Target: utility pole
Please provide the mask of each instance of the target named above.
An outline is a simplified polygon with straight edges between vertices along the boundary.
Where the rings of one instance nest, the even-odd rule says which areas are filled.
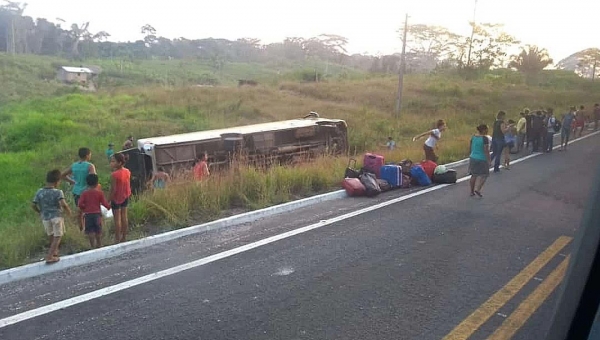
[[[475,23],[476,18],[476,14],[477,4],[478,0],[475,0],[472,25],[472,30],[469,43],[469,47],[467,59],[467,65],[466,63],[467,69],[470,65],[471,61],[471,55],[473,40],[476,22]]]
[[[401,58],[400,64],[399,75],[398,89],[396,101],[395,112],[395,116],[398,118],[400,115],[402,100],[403,84],[405,69],[406,60],[405,56],[406,52],[406,47],[408,28],[408,12],[405,17],[405,22],[403,36],[403,42]]]

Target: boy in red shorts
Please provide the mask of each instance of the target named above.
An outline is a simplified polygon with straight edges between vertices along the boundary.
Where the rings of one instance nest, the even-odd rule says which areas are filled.
[[[84,230],[89,239],[90,245],[93,248],[101,248],[102,228],[102,224],[101,205],[110,210],[110,206],[103,193],[98,187],[98,176],[95,174],[90,174],[86,177],[86,181],[88,188],[81,195],[78,202],[79,211],[80,230]]]

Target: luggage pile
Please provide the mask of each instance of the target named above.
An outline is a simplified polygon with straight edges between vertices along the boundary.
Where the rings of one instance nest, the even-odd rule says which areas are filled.
[[[428,186],[434,183],[443,184],[456,183],[457,179],[457,174],[455,170],[448,169],[443,165],[438,165],[432,161],[423,161],[418,164],[413,164],[412,160],[406,159],[396,163],[385,163],[384,156],[371,153],[365,153],[363,160],[363,165],[361,169],[357,169],[356,165],[357,163],[356,159],[351,158],[345,171],[344,178],[342,186],[346,191],[349,196],[362,196],[373,197],[383,192],[395,189],[404,188],[409,188],[413,186]]]

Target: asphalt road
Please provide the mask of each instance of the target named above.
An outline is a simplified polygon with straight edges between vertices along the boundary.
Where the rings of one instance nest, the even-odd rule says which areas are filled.
[[[494,334],[514,334],[514,339],[541,339],[548,328],[558,289],[548,289],[548,285],[571,250],[569,240],[577,230],[599,159],[600,135],[570,145],[569,151],[542,155],[513,165],[511,170],[490,176],[481,199],[469,197],[466,182],[437,190],[183,271],[15,323],[0,329],[0,339],[362,339],[441,339],[450,333],[458,338],[485,339]],[[394,191],[373,199],[363,198],[334,201],[235,228],[189,237],[90,265],[0,286],[0,320],[71,298],[219,253],[394,198],[407,192]],[[529,316],[522,307],[524,302],[541,305]],[[527,269],[542,257],[546,260],[535,272]],[[479,322],[471,314],[489,315]],[[525,320],[524,324],[514,323],[513,319]],[[564,247],[552,246],[562,240]],[[520,285],[509,284],[513,280],[521,281]]]

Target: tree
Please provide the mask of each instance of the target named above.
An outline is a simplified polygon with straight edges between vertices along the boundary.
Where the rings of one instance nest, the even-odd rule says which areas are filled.
[[[553,61],[546,49],[540,49],[539,47],[532,45],[528,45],[523,47],[521,52],[517,55],[512,56],[508,67],[515,69],[527,75],[534,75],[540,72],[545,68],[553,63]]]
[[[89,22],[85,22],[84,24],[78,25],[74,23],[71,25],[71,29],[69,32],[69,36],[71,40],[71,56],[74,58],[79,58],[79,45],[82,40],[89,39],[91,34],[88,30]]]
[[[503,25],[487,23],[478,24],[471,22],[473,29],[473,38],[469,37],[463,37],[457,40],[455,44],[455,54],[459,67],[470,69],[488,70],[493,67],[502,67],[506,66],[507,50],[519,42],[516,38],[502,31]],[[467,52],[470,47],[472,49],[471,56],[471,60],[468,61],[468,54]]]
[[[451,56],[457,41],[461,38],[460,35],[453,33],[443,27],[437,26],[432,26],[421,24],[410,25],[409,28],[407,43],[407,50],[416,54],[434,57],[437,59],[447,59]]]
[[[23,3],[6,0],[4,0],[5,4],[1,9],[7,12],[10,16],[10,25],[7,29],[6,39],[7,43],[7,52],[14,54],[16,53],[16,49],[18,37],[19,27],[19,23],[25,10],[27,6],[27,3]]]
[[[141,32],[144,36],[144,41],[147,47],[149,47],[157,41],[157,32],[155,28],[149,24],[145,25],[141,27]]]
[[[591,78],[593,82],[596,77],[600,75],[600,49],[596,48],[591,48],[583,51],[579,53],[578,62],[575,72],[581,76],[588,78]]]

